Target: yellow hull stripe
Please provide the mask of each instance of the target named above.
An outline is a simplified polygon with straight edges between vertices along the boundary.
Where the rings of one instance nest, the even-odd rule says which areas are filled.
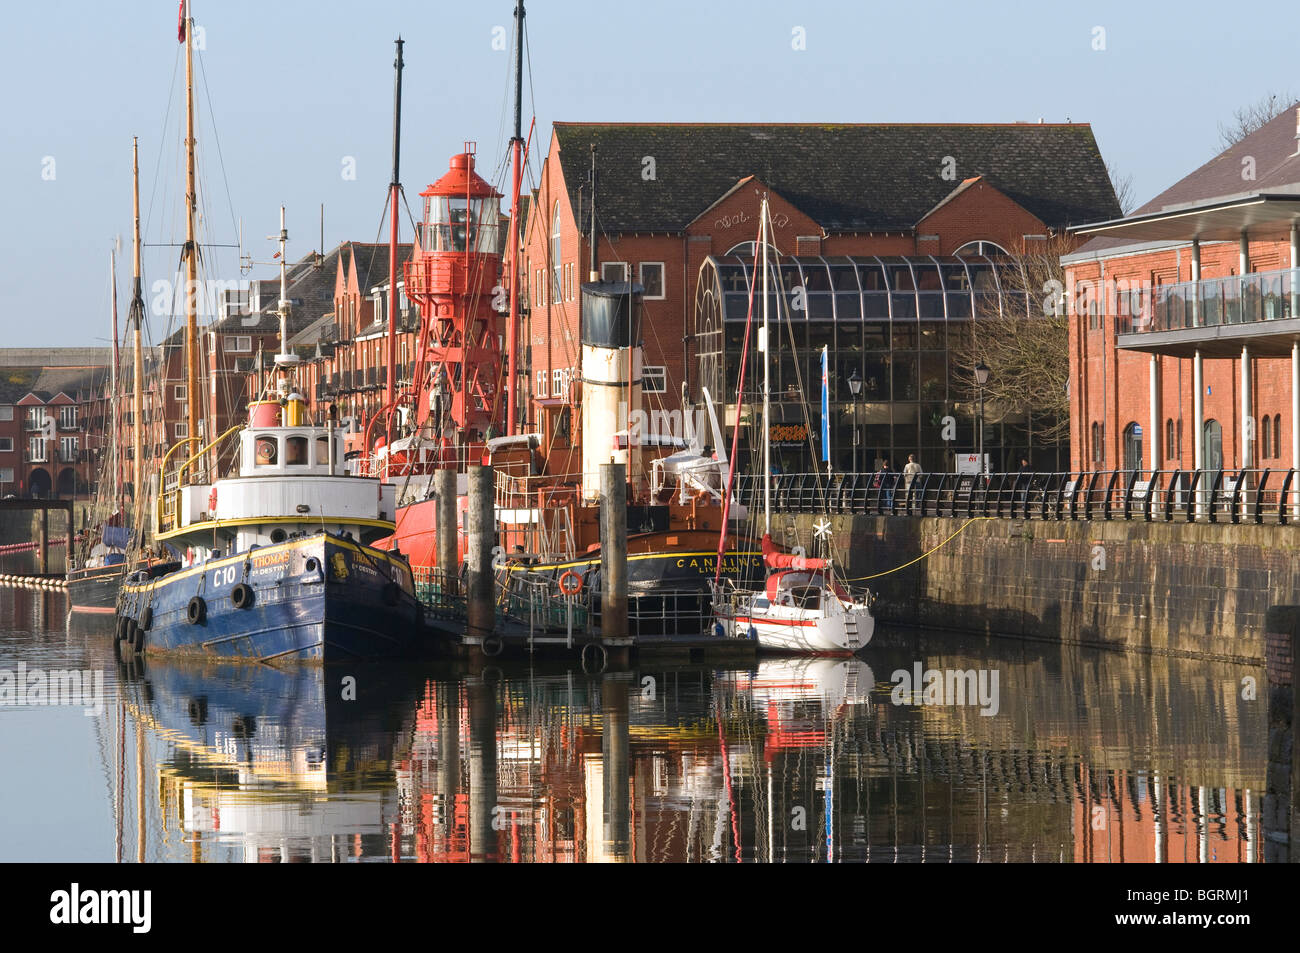
[[[253,517],[223,520],[206,520],[177,529],[158,534],[156,538],[162,540],[203,533],[223,528],[252,525],[285,523],[302,524],[306,525],[309,521],[300,516]],[[375,527],[395,531],[396,525],[391,521],[356,518],[326,517],[310,520],[310,524],[331,523]]]

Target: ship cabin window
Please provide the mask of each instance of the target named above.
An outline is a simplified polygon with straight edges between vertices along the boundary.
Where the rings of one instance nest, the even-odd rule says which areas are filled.
[[[328,465],[330,462],[330,442],[328,437],[318,437],[316,440],[316,463],[319,465]]]
[[[290,436],[285,439],[285,463],[289,466],[303,466],[308,465],[308,439],[303,436]]]
[[[766,597],[760,596],[756,596],[752,602],[752,609],[757,610],[764,610],[770,607],[770,603]]]
[[[255,448],[255,466],[275,466],[278,460],[277,443],[275,437],[265,436],[256,437]]]

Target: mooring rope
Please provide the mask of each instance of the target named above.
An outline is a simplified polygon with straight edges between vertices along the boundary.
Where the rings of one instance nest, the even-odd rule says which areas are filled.
[[[983,516],[979,517],[971,517],[957,530],[936,546],[930,550],[904,564],[882,572],[860,577],[855,577],[843,580],[847,582],[856,582],[869,580],[885,576],[909,567],[927,558],[942,548],[959,535],[974,522],[982,520],[989,520],[997,518]]]

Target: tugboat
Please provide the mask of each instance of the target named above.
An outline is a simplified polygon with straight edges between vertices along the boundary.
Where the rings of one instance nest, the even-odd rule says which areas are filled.
[[[399,552],[379,550],[370,544],[394,533],[395,487],[378,479],[344,474],[343,433],[332,418],[313,424],[292,378],[299,357],[284,351],[289,303],[286,297],[284,212],[281,208],[281,295],[279,306],[281,348],[270,390],[249,405],[249,423],[232,428],[205,447],[171,458],[197,441],[182,440],[163,459],[155,518],[155,539],[178,555],[178,564],[161,573],[156,566],[130,574],[119,596],[117,638],[129,653],[165,653],[262,662],[329,662],[406,656],[427,647],[421,607],[415,596],[409,563]],[[231,437],[239,440],[238,474],[213,481],[204,480],[210,457]]]

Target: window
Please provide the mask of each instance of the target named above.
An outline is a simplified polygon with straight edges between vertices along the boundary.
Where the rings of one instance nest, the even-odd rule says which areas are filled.
[[[601,271],[602,281],[611,282],[625,282],[627,279],[627,264],[624,262],[603,262],[601,266]]]
[[[46,442],[44,438],[40,437],[33,437],[29,439],[28,455],[30,462],[46,462]]]
[[[14,482],[14,468],[0,468],[0,485]]]
[[[276,464],[277,458],[277,441],[271,437],[257,437],[255,444],[255,466],[271,466]]]
[[[300,436],[291,436],[285,439],[285,463],[289,466],[303,466],[308,464],[308,441],[306,437]]]
[[[60,440],[60,461],[66,463],[72,463],[76,462],[78,447],[78,437],[62,437]]]
[[[74,405],[69,405],[60,408],[59,425],[61,429],[75,429],[77,426],[78,414],[78,408]]]
[[[551,262],[553,285],[552,298],[555,302],[563,300],[562,278],[561,221],[559,201],[556,201],[554,208],[551,241]]]
[[[174,425],[174,433],[175,439],[184,439],[188,437],[188,422],[179,422]]]
[[[1280,445],[1281,423],[1281,418],[1280,414],[1275,414],[1273,420],[1273,458],[1280,459]]]
[[[644,366],[642,370],[642,392],[649,394],[662,394],[667,392],[666,375],[666,366]]]
[[[555,416],[554,436],[557,443],[569,443],[571,439],[571,407],[563,405]]]
[[[563,372],[559,369],[554,369],[552,379],[553,396],[564,396],[563,381]]]
[[[665,299],[664,278],[664,266],[662,262],[642,262],[639,267],[640,271],[639,280],[644,289],[644,299]]]
[[[1095,464],[1101,464],[1104,460],[1104,429],[1101,423],[1095,422],[1091,424],[1092,449],[1092,462]]]
[[[252,351],[251,336],[226,336],[225,341],[225,351],[235,353],[246,353]]]
[[[1169,418],[1166,422],[1165,431],[1165,459],[1175,459],[1176,455],[1175,450],[1175,427],[1173,419]]]
[[[26,427],[27,430],[42,430],[44,427],[44,420],[45,418],[44,409],[39,407],[33,407],[28,409]]]
[[[185,385],[174,385],[174,400],[181,402],[185,402],[187,399],[187,389]]]
[[[1261,459],[1265,459],[1269,458],[1272,447],[1271,440],[1271,427],[1272,421],[1269,415],[1265,415],[1261,418],[1260,431],[1259,455]]]
[[[14,409],[13,405],[0,405],[0,421],[12,421],[14,418]]]
[[[316,441],[316,463],[319,465],[328,465],[330,462],[330,442],[328,437],[318,437]]]
[[[1008,253],[999,245],[990,241],[975,241],[964,244],[953,253],[955,257],[973,257],[980,256],[993,257],[998,256],[1009,257]]]
[[[14,448],[13,445],[13,439],[10,437],[0,437],[0,452],[12,452]]]
[[[536,397],[543,398],[547,396],[547,376],[546,371],[542,370],[537,372],[537,382]]]
[[[1134,422],[1130,422],[1124,429],[1123,433],[1124,441],[1124,469],[1130,472],[1142,470],[1143,452],[1143,435],[1141,426]]]

